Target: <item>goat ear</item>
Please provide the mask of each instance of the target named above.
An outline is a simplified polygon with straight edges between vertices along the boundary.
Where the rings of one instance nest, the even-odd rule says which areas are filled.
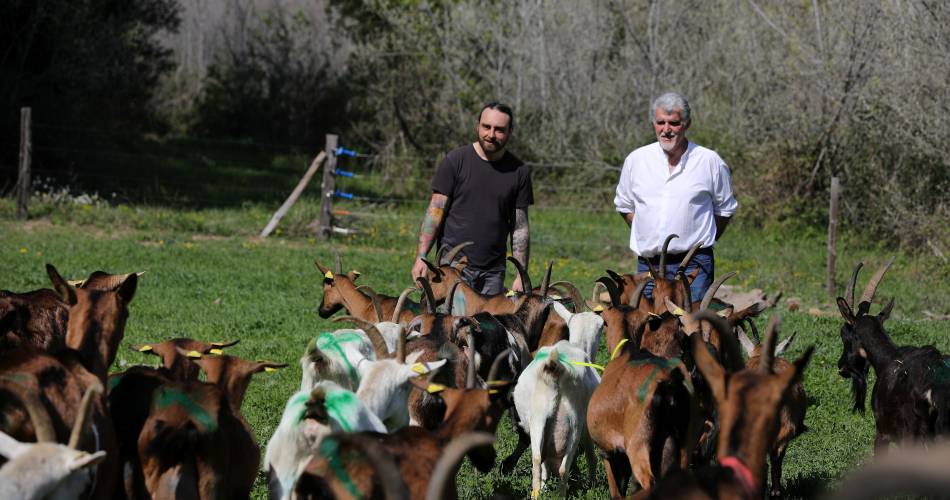
[[[552,306],[557,315],[561,317],[565,322],[569,322],[572,316],[573,316],[564,305],[557,301],[553,301]]]
[[[738,338],[741,345],[747,356],[752,357],[755,345],[748,336],[745,331],[741,326],[737,326],[736,330],[738,334]],[[775,354],[776,356],[780,354],[778,347]]]
[[[277,370],[289,366],[285,363],[276,363],[268,361],[257,361],[253,371],[253,373],[258,373],[262,371],[268,372],[272,372]]]
[[[878,315],[879,319],[882,323],[889,318],[895,303],[895,299],[893,297],[888,303],[881,311]]]
[[[489,398],[491,402],[503,401],[507,399],[509,392],[513,386],[509,381],[489,381],[489,389],[488,387]]]
[[[76,304],[78,301],[75,288],[67,283],[58,272],[55,267],[48,263],[46,267],[48,275],[53,285],[55,290],[66,303],[71,306]]]
[[[775,356],[779,356],[783,354],[787,349],[794,339],[797,333],[793,333],[793,334],[778,344],[775,350]]]
[[[840,313],[847,323],[853,326],[855,322],[855,317],[852,309],[845,299],[841,297],[837,297],[836,302],[838,306]]]
[[[726,372],[710,352],[706,343],[697,336],[693,336],[693,342],[692,346],[694,361],[708,383],[717,401],[725,401],[725,394]]]
[[[136,291],[138,278],[137,274],[131,273],[126,279],[117,289],[117,293],[127,305],[132,299]]]

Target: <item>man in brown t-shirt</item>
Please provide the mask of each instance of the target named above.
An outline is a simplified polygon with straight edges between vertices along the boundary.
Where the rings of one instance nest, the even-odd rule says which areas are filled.
[[[458,256],[467,256],[469,262],[462,272],[463,279],[477,291],[488,296],[504,292],[505,258],[509,233],[512,241],[512,255],[527,268],[529,257],[529,240],[528,206],[534,202],[529,168],[505,148],[511,136],[514,124],[510,107],[493,101],[481,110],[476,130],[478,140],[474,143],[460,147],[448,153],[440,165],[432,181],[432,196],[421,227],[416,258],[412,271],[413,279],[426,275],[427,267],[421,259],[426,256],[437,237],[441,234],[441,246],[450,247],[471,240],[475,244],[464,248]],[[522,291],[520,276],[512,284],[512,290]]]

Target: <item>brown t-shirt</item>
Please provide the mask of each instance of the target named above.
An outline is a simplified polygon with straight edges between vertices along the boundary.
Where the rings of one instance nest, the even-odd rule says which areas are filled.
[[[450,201],[444,221],[441,238],[441,244],[452,246],[468,241],[475,241],[474,245],[464,248],[460,254],[468,257],[470,265],[475,269],[492,270],[504,268],[508,237],[514,226],[514,212],[516,208],[526,208],[533,203],[533,192],[529,167],[507,150],[500,160],[491,162],[481,159],[476,152],[473,145],[469,144],[450,151],[438,168],[431,184],[432,190],[449,197]]]

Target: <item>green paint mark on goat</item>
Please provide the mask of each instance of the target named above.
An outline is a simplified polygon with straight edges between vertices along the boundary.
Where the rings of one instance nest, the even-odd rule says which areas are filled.
[[[642,402],[646,399],[650,386],[662,369],[673,369],[680,364],[680,359],[676,357],[670,359],[655,357],[646,357],[644,358],[637,358],[629,360],[628,363],[635,366],[651,365],[653,368],[638,388],[636,393],[639,400]]]
[[[328,437],[323,439],[319,447],[319,454],[326,459],[330,468],[341,482],[349,494],[358,499],[364,498],[344,468],[343,461],[339,454],[339,442],[334,437]]]
[[[175,405],[181,406],[203,429],[206,432],[214,432],[217,428],[217,422],[215,416],[210,414],[190,397],[190,395],[180,390],[168,387],[161,387],[155,391],[152,404],[154,408],[163,409]]]
[[[325,406],[330,417],[333,418],[344,432],[352,432],[353,428],[347,416],[355,413],[355,409],[359,403],[359,401],[353,392],[344,390],[334,391],[326,395],[325,402]]]
[[[309,401],[310,393],[306,391],[300,391],[290,399],[287,405],[287,411],[290,412],[292,411],[294,416],[295,416],[294,421],[299,423],[303,420],[306,413],[306,403]]]
[[[551,348],[546,350],[541,350],[537,352],[531,364],[533,364],[536,362],[543,361],[549,358]],[[558,361],[562,364],[574,370],[576,369],[569,358],[562,352],[558,352]]]
[[[315,348],[324,351],[331,351],[335,353],[346,366],[348,374],[354,383],[358,382],[359,378],[355,369],[347,358],[342,346],[348,343],[361,342],[365,342],[365,338],[354,332],[350,332],[338,334],[329,332],[323,332],[308,347],[308,352],[312,352]]]

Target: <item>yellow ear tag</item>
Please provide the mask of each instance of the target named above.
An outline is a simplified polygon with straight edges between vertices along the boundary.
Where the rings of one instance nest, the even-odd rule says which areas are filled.
[[[324,275],[325,278],[329,279],[333,279],[334,277],[333,273],[331,271],[327,271]]]
[[[660,318],[660,315],[651,312],[650,314],[649,312],[649,317],[654,318]]]
[[[223,355],[223,350],[218,348],[214,348],[209,351],[210,354],[219,355]]]
[[[429,372],[423,363],[416,363],[411,366],[411,370],[416,373],[421,374],[425,374]]]
[[[562,297],[556,294],[551,294],[553,295],[549,295],[549,299],[550,298],[554,300],[561,300],[562,298]]]
[[[264,370],[266,372],[273,372],[277,371],[277,369],[272,367],[265,367]]]
[[[604,309],[603,305],[598,305],[593,308],[594,313],[595,312],[600,312],[604,311]]]
[[[499,391],[496,389],[489,389],[488,392],[490,394],[497,394]]]
[[[675,307],[673,311],[672,312],[674,315],[678,317],[684,315],[685,313],[685,311],[679,307]]]
[[[82,280],[67,280],[67,284],[74,287],[80,287],[84,284],[85,280],[84,279]]]
[[[729,316],[729,314],[724,310],[722,310],[715,313],[719,316],[723,318],[728,318]]]
[[[148,345],[144,345],[137,350],[140,352],[149,352],[153,350],[152,346]]]
[[[186,355],[188,358],[199,359],[203,356],[198,352],[193,350],[193,351],[188,352]]]
[[[362,273],[359,271],[354,269],[354,270],[350,271],[354,274],[354,276],[358,277],[361,276]]]
[[[441,392],[446,389],[446,386],[439,384],[429,384],[429,385],[426,390],[428,393],[433,394],[440,392]]]
[[[504,295],[507,297],[511,297],[515,296],[516,292],[514,290],[510,290]]]

